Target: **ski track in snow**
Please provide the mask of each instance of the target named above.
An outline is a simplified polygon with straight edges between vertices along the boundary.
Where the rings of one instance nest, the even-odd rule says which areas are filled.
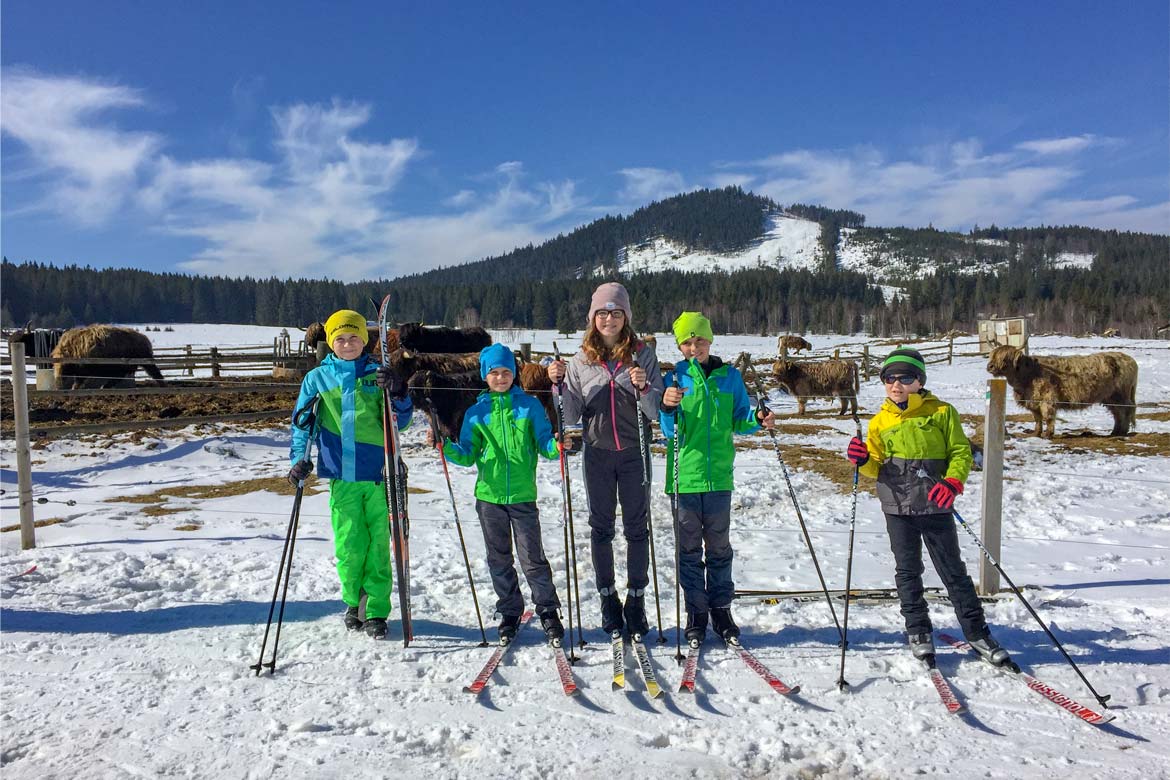
[[[538,629],[530,624],[478,700],[461,691],[485,662],[442,472],[423,442],[427,423],[419,416],[403,438],[413,486],[430,492],[412,494],[412,599],[417,640],[406,650],[392,615],[390,639],[380,643],[343,631],[325,491],[307,490],[275,676],[253,674],[292,498],[263,492],[205,500],[172,498],[177,513],[151,517],[121,498],[170,486],[228,483],[287,471],[288,430],[230,427],[158,433],[135,442],[130,434],[55,441],[33,451],[37,518],[68,518],[37,530],[38,550],[20,551],[18,532],[3,533],[0,551],[0,647],[4,672],[0,761],[6,779],[58,777],[478,777],[613,776],[624,771],[704,777],[1102,777],[1165,778],[1170,761],[1170,509],[1170,451],[1148,456],[1073,453],[1048,442],[1009,436],[1002,563],[1101,693],[1111,694],[1118,719],[1101,729],[1079,722],[1012,679],[946,648],[938,662],[970,712],[957,718],[944,712],[926,674],[905,649],[896,602],[852,605],[846,675],[854,691],[837,693],[838,638],[823,598],[767,604],[747,597],[735,603],[746,646],[783,681],[803,686],[797,698],[779,697],[729,651],[708,640],[694,698],[675,695],[673,545],[661,454],[655,456],[653,515],[667,645],[648,643],[666,697],[652,703],[628,653],[626,693],[610,692],[608,641],[600,632],[579,458],[571,461],[577,548],[587,641],[574,671],[583,693],[566,699]],[[737,588],[815,590],[818,585],[774,454],[768,446],[739,452],[733,514]],[[1016,598],[1006,596],[987,609],[995,634],[1034,675],[1090,707],[1097,704]],[[817,474],[793,469],[791,475],[829,587],[843,588],[851,499]],[[1165,343],[1037,337],[1032,350],[1044,354],[1122,347],[1140,361],[1139,401],[1170,404],[1170,361]],[[876,498],[859,493],[854,588],[892,587],[893,567]],[[984,361],[968,357],[931,369],[930,388],[965,413],[983,414]],[[492,595],[472,498],[473,469],[451,469],[489,639],[494,639]],[[541,462],[538,477],[545,546],[559,585],[565,581],[558,464]],[[826,415],[829,404],[815,401],[810,434],[780,437],[783,445],[843,450],[853,422]],[[13,446],[3,444],[3,523],[17,523]],[[714,351],[730,359],[741,349],[770,354],[775,338],[718,336]],[[1108,432],[1109,415],[1101,407],[1062,415],[1057,427]],[[982,475],[976,473],[957,507],[977,529]],[[576,340],[545,332],[507,332],[544,350],[555,337],[565,352]],[[930,602],[936,629],[958,633],[948,603]],[[862,388],[861,404],[871,415],[883,393],[874,380]],[[978,548],[960,528],[960,541],[971,572],[977,571]],[[860,337],[812,337],[816,348],[860,341]],[[1166,432],[1170,423],[1139,418],[1139,431]],[[177,326],[173,338],[198,340],[201,326]],[[793,411],[794,401],[773,392],[778,411]],[[259,344],[268,331],[236,329]],[[622,577],[625,546],[618,535],[616,555]],[[661,339],[661,357],[674,360],[673,346]]]

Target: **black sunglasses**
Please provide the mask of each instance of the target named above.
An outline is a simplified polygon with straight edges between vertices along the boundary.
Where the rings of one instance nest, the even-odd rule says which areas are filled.
[[[908,386],[919,380],[916,375],[887,375],[882,377],[882,381],[886,384],[889,385],[897,382],[905,386]]]

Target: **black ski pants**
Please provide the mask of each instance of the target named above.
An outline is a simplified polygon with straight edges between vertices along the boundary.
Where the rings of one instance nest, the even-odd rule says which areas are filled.
[[[615,536],[617,501],[621,503],[623,531],[627,546],[627,588],[636,591],[644,590],[649,582],[648,485],[643,484],[643,466],[640,449],[629,448],[619,451],[607,450],[596,447],[586,447],[583,453],[583,469],[588,501],[592,558],[598,590],[614,589],[616,577],[612,543]]]
[[[551,568],[543,549],[537,506],[535,502],[508,504],[498,504],[477,500],[476,507],[481,523],[493,588],[497,596],[496,612],[503,616],[520,616],[525,608],[513,557],[513,538],[518,558],[528,583],[537,614],[541,615],[559,609],[560,603],[554,586]]]
[[[982,606],[961,556],[955,522],[951,512],[925,515],[885,515],[890,544],[895,560],[895,581],[908,634],[932,633],[933,629],[924,595],[922,547],[924,543],[934,566],[946,590],[965,637],[969,640],[983,639],[989,633]]]

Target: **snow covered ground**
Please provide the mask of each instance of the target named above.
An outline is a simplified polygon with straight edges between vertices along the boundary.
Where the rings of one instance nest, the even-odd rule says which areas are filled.
[[[575,466],[572,481],[587,645],[575,670],[583,694],[566,700],[558,686],[550,654],[530,626],[477,701],[460,691],[484,662],[442,471],[424,443],[425,422],[420,419],[403,435],[412,485],[412,589],[417,641],[403,650],[396,621],[386,643],[345,635],[333,563],[327,492],[313,487],[305,497],[276,675],[252,674],[292,499],[276,489],[287,468],[288,430],[227,425],[52,441],[33,450],[37,519],[64,521],[37,529],[38,549],[21,552],[18,531],[0,534],[0,658],[3,664],[0,746],[4,777],[432,777],[680,775],[695,777],[1167,777],[1170,757],[1170,447],[1107,455],[1094,450],[1095,437],[1048,442],[1018,437],[1025,425],[1010,422],[1002,563],[1116,711],[1114,723],[1099,729],[1081,722],[1006,676],[946,649],[938,659],[970,713],[950,717],[905,648],[896,603],[855,604],[850,613],[849,694],[837,693],[838,635],[824,601],[739,599],[735,608],[747,644],[779,677],[804,689],[793,700],[778,696],[729,652],[708,641],[695,697],[675,694],[673,546],[661,455],[655,457],[653,516],[667,645],[650,645],[667,697],[650,701],[631,663],[626,693],[612,692],[589,559],[584,487]],[[813,590],[818,586],[775,456],[764,435],[738,454],[733,533],[739,589]],[[1139,414],[1140,433],[1170,433],[1170,353],[1165,342],[1034,338],[1032,352],[1081,354],[1094,348],[1124,349],[1140,364]],[[830,588],[843,588],[851,504],[849,494],[814,472],[792,469],[792,479]],[[996,635],[1034,675],[1088,705],[1096,703],[1019,602],[1007,595],[987,608]],[[893,566],[877,501],[866,491],[858,498],[854,588],[890,588]],[[986,375],[980,357],[959,357],[954,366],[931,366],[929,386],[965,414],[982,415]],[[489,631],[493,601],[472,499],[474,471],[452,468],[455,494]],[[550,461],[537,472],[546,549],[562,586],[564,578],[559,471]],[[817,401],[805,432],[783,435],[784,448],[842,451],[852,428]],[[3,524],[17,524],[13,447],[0,448]],[[1109,415],[1101,407],[1062,415],[1056,431],[1108,431]],[[774,338],[717,336],[716,354],[774,352]],[[512,331],[496,335],[568,351],[577,341],[552,333]],[[977,528],[983,475],[976,473],[957,507]],[[958,630],[948,604],[931,602],[937,629]],[[264,343],[272,329],[230,328],[241,344]],[[860,344],[861,337],[810,336],[816,349]],[[875,380],[862,386],[861,405],[872,414],[883,393]],[[176,343],[197,343],[207,326],[176,326]],[[959,532],[969,567],[975,570],[978,550]],[[773,393],[779,412],[794,412],[794,401]],[[675,359],[674,347],[662,337],[661,358]],[[199,486],[218,487],[220,495],[190,495]],[[133,498],[164,493],[153,505]]]

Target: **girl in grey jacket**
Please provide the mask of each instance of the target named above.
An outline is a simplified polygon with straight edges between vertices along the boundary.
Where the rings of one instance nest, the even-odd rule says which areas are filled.
[[[549,364],[548,375],[553,384],[561,384],[565,423],[583,422],[583,467],[589,506],[592,558],[601,600],[603,630],[611,635],[625,627],[631,635],[643,636],[649,631],[643,594],[649,582],[649,421],[658,415],[663,388],[655,347],[639,340],[632,328],[629,294],[621,284],[610,282],[598,287],[592,298],[587,329],[581,350],[566,364],[560,361]],[[624,608],[617,594],[612,542],[615,535],[617,502],[621,501],[623,530],[627,545],[627,593]]]

